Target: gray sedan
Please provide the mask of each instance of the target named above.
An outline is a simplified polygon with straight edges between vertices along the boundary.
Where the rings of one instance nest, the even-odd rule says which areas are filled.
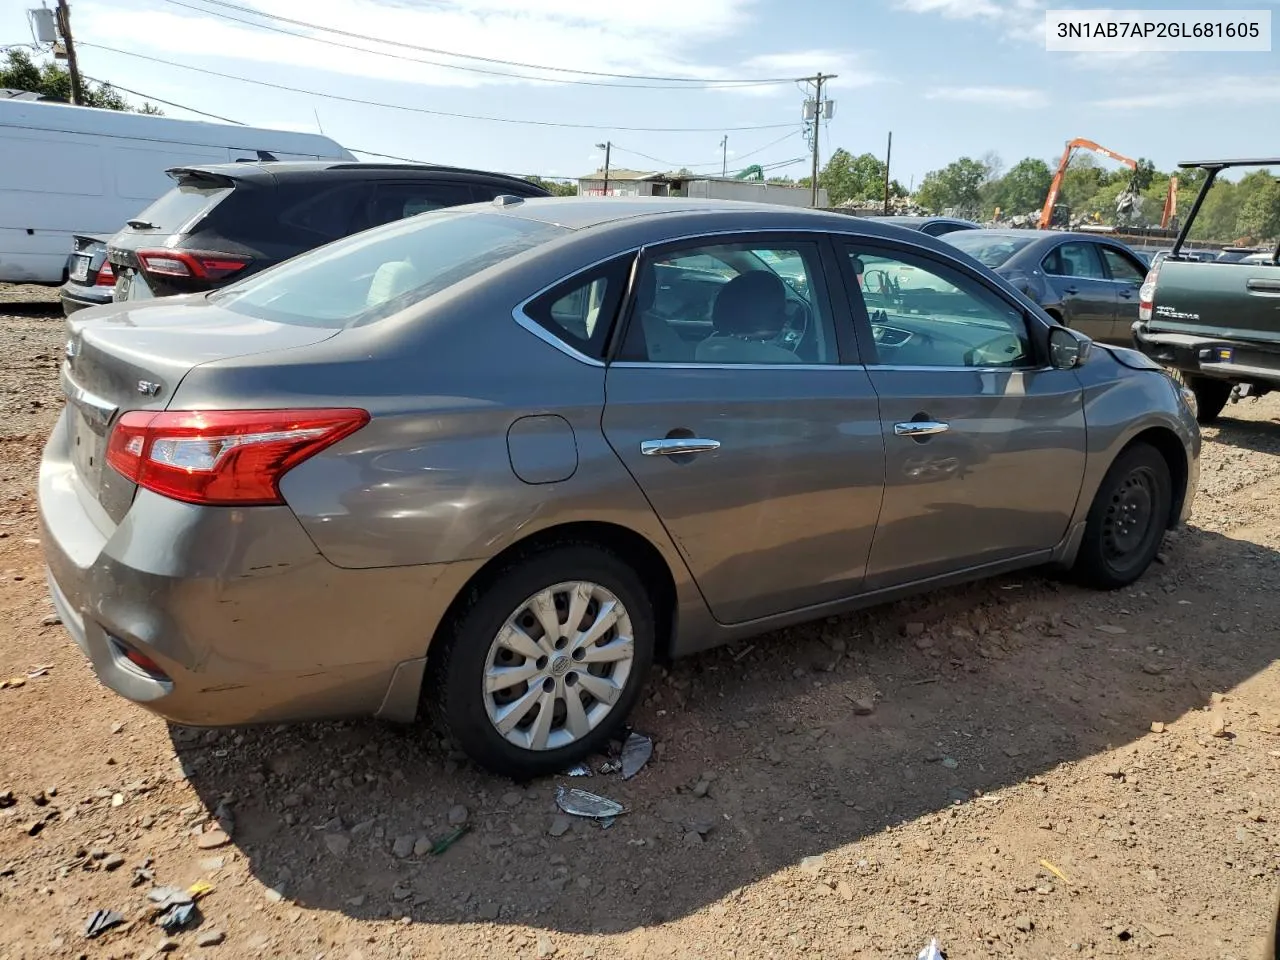
[[[84,311],[71,318],[62,382],[68,401],[44,452],[38,496],[51,594],[67,628],[108,687],[174,721],[207,726],[365,715],[409,722],[428,706],[478,762],[519,777],[554,771],[601,748],[627,718],[653,661],[920,590],[1052,563],[1103,589],[1126,586],[1146,571],[1166,530],[1188,514],[1197,484],[1200,437],[1186,394],[1140,353],[1101,347],[1062,327],[979,263],[921,232],[830,214],[728,201],[505,199],[421,215],[324,246],[217,292]]]
[[[1131,327],[1137,321],[1140,302],[1138,291],[1149,269],[1139,255],[1121,242],[1096,234],[1056,231],[984,229],[946,234],[944,239],[998,273],[1045,309],[1053,319],[1102,342],[1125,346],[1132,345]]]

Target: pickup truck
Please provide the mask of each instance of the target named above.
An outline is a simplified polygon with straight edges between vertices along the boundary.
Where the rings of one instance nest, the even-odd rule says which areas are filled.
[[[1260,396],[1280,386],[1280,244],[1264,257],[1253,256],[1238,262],[1194,260],[1181,249],[1206,196],[1221,171],[1237,167],[1280,167],[1280,159],[1252,159],[1180,163],[1179,167],[1205,169],[1207,177],[1168,255],[1154,263],[1140,289],[1139,319],[1133,326],[1135,344],[1144,354],[1174,371],[1196,397],[1200,423],[1214,422],[1228,401],[1245,396]]]

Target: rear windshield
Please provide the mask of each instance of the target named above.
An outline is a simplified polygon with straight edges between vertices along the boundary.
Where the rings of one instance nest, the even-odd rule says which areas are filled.
[[[496,214],[444,210],[419,215],[348,237],[299,256],[212,294],[210,298],[226,309],[262,319],[318,327],[341,328],[374,321],[392,315],[487,268],[569,232],[565,227]]]
[[[231,192],[231,187],[206,183],[183,183],[171,189],[132,219],[129,229],[135,232],[153,232],[178,233],[214,207],[217,203]]]
[[[998,268],[1010,259],[1017,252],[1032,243],[1034,238],[989,235],[966,230],[946,234],[944,238],[946,242],[965,252],[989,268]]]

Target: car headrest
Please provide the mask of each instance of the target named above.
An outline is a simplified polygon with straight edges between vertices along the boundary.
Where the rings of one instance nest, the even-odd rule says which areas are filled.
[[[733,278],[720,289],[712,310],[713,329],[716,333],[734,335],[751,335],[763,338],[779,333],[786,324],[785,305],[786,297],[783,282],[776,274],[768,271],[750,271]]]

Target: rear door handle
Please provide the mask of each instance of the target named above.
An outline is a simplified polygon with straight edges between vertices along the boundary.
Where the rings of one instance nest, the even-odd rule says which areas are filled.
[[[1073,285],[1064,288],[1064,292],[1070,295],[1074,295],[1079,292],[1079,288]]]
[[[718,450],[721,445],[718,440],[701,438],[668,438],[659,440],[649,440],[641,442],[640,447],[643,456],[666,456],[712,452]]]
[[[1275,293],[1280,292],[1280,280],[1272,279],[1250,279],[1246,281],[1246,289],[1252,292]]]
[[[1127,289],[1123,289],[1118,292],[1118,296],[1123,299],[1131,299],[1133,295],[1133,291]]]
[[[894,429],[895,435],[917,438],[931,436],[947,432],[949,428],[949,424],[945,422],[924,420],[903,422],[895,424]]]

